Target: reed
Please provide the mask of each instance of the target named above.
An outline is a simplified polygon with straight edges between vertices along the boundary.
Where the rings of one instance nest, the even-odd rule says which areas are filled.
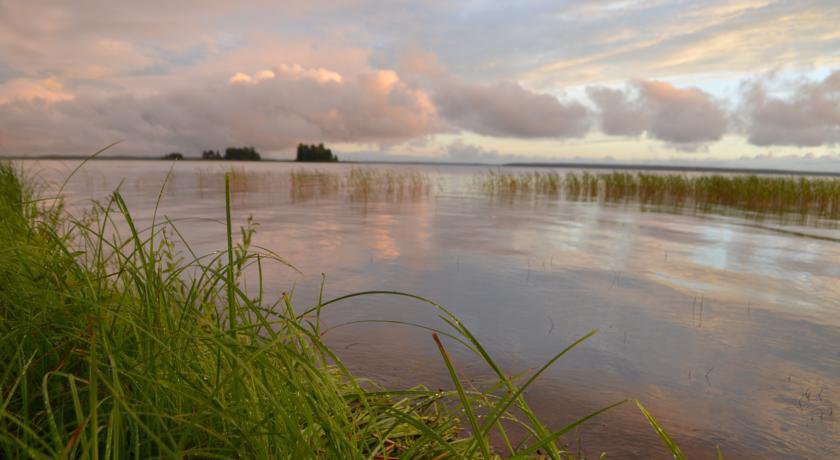
[[[634,202],[692,208],[706,212],[718,207],[758,213],[793,214],[803,217],[808,216],[835,220],[840,219],[840,179],[784,176],[732,175],[702,175],[635,173],[618,172],[594,174],[588,172],[560,175],[554,172],[491,172],[475,176],[474,182],[481,191],[497,195],[516,195],[529,194],[562,195],[572,199],[601,200],[616,202]]]
[[[409,169],[394,169],[382,170],[370,168],[356,168],[341,173],[307,169],[295,170],[289,173],[291,192],[292,197],[302,199],[343,194],[353,200],[364,201],[378,199],[394,200],[415,199],[429,195],[433,189],[433,182],[428,174],[421,171]]]
[[[271,181],[271,177],[270,173],[263,171],[253,171],[240,166],[229,167],[203,168],[188,172],[182,171],[174,171],[171,175],[170,182],[181,177],[183,175],[194,175],[199,190],[220,190],[224,189],[225,177],[228,178],[230,189],[233,193],[251,192],[267,189],[266,184]]]
[[[289,172],[290,196],[296,201],[309,199],[318,196],[325,196],[337,194],[341,188],[341,178],[338,174],[324,172],[319,170],[305,169],[296,169]]]
[[[534,193],[556,195],[561,192],[563,183],[562,176],[558,173],[553,171],[545,172],[536,171],[515,173],[508,173],[493,171],[479,175],[474,178],[473,183],[481,190],[494,194],[513,194]]]
[[[267,263],[288,264],[274,253],[254,251],[250,245],[253,228],[243,228],[240,242],[233,242],[230,175],[226,183],[226,249],[198,256],[169,219],[155,216],[149,228],[138,228],[119,191],[80,220],[61,210],[60,199],[46,200],[34,194],[11,166],[0,163],[0,348],[5,358],[0,363],[0,452],[4,458],[186,458],[488,458],[503,455],[524,457],[543,455],[553,458],[575,457],[558,441],[565,433],[614,406],[609,406],[557,429],[541,423],[522,395],[547,368],[595,332],[590,333],[566,347],[540,369],[517,379],[508,376],[462,323],[444,307],[416,295],[387,291],[359,292],[328,300],[321,297],[312,307],[295,309],[289,294],[270,301],[263,296],[262,266]],[[347,299],[376,295],[408,297],[438,313],[449,329],[435,329],[429,345],[436,344],[453,381],[454,390],[432,391],[420,386],[407,390],[388,390],[352,374],[322,340],[320,316]],[[498,379],[483,389],[461,383],[457,367],[446,349],[461,345],[479,356]],[[247,293],[243,285],[247,268],[257,268],[259,291]],[[507,433],[511,423],[525,429],[526,437],[517,443]],[[493,452],[493,437],[503,440],[499,452]]]

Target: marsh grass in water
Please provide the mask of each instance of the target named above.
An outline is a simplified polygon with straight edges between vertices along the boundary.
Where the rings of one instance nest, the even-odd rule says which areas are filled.
[[[384,200],[397,201],[409,199],[416,199],[428,196],[434,190],[434,182],[428,174],[421,171],[409,169],[389,169],[385,170],[357,167],[341,173],[309,169],[294,170],[289,173],[291,196],[298,199],[305,199],[342,194],[355,201]]]
[[[170,179],[170,183],[175,179],[179,178],[181,174],[195,175],[196,181],[198,186],[198,190],[220,190],[224,187],[225,177],[229,177],[230,187],[231,191],[235,193],[260,191],[266,189],[266,186],[272,182],[272,178],[270,173],[266,171],[259,171],[251,170],[241,166],[235,166],[224,168],[198,169],[187,173],[183,172],[172,172]]]
[[[226,176],[226,246],[223,251],[198,256],[168,218],[155,216],[149,228],[139,229],[118,190],[81,219],[62,211],[60,198],[45,199],[34,194],[10,165],[0,163],[0,345],[4,358],[0,364],[0,454],[4,458],[186,458],[486,458],[495,456],[573,458],[559,441],[564,434],[613,405],[556,429],[544,425],[522,397],[526,389],[549,366],[595,332],[571,343],[541,368],[514,379],[501,369],[466,327],[444,307],[421,297],[401,292],[372,291],[350,294],[327,300],[322,293],[312,307],[295,309],[289,294],[273,300],[264,297],[262,271],[266,263],[288,264],[274,253],[251,247],[252,227],[242,229],[240,242],[234,242],[230,193],[237,179]],[[431,391],[421,386],[396,392],[352,375],[322,340],[321,317],[346,299],[379,295],[408,297],[436,312],[449,328],[430,329],[429,345],[438,349],[455,388],[449,391]],[[461,383],[461,374],[446,347],[464,346],[483,360],[498,380],[481,389]],[[246,293],[243,277],[247,270],[256,270],[259,289]],[[512,424],[526,431],[523,439],[511,439],[507,433]]]
[[[490,194],[502,196],[514,196],[530,194],[556,195],[575,200],[602,200],[610,202],[635,202],[680,208],[690,208],[705,212],[726,208],[754,213],[757,218],[762,214],[793,215],[802,218],[812,217],[835,220],[840,219],[840,179],[784,176],[732,175],[698,175],[639,173],[618,172],[594,174],[590,172],[561,174],[553,171],[513,172],[493,172],[477,175],[473,182],[478,189]]]
[[[480,174],[473,177],[473,185],[481,191],[492,194],[509,195],[536,193],[550,195],[559,195],[564,184],[562,175],[553,171],[545,172],[535,171],[515,173],[508,173],[491,171],[485,174]]]

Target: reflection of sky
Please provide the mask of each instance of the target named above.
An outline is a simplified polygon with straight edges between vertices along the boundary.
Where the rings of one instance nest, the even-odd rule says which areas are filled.
[[[380,214],[369,217],[367,224],[371,237],[370,247],[374,250],[374,258],[381,259],[392,260],[400,257],[400,251],[392,235],[393,228],[396,221],[393,216],[384,214]]]
[[[726,270],[730,268],[727,262],[728,258],[729,246],[733,238],[733,233],[731,229],[724,227],[717,227],[701,226],[699,229],[699,236],[705,240],[707,244],[701,245],[697,245],[694,253],[693,260],[699,264],[720,270]]]
[[[294,286],[297,305],[309,305],[316,297],[321,271],[327,273],[327,297],[368,289],[392,289],[418,293],[452,308],[507,370],[515,372],[541,364],[569,342],[595,328],[600,333],[556,364],[529,394],[551,420],[570,422],[552,414],[579,414],[624,397],[640,397],[692,452],[713,452],[712,438],[735,456],[776,456],[781,452],[803,457],[828,457],[837,452],[838,420],[824,414],[840,409],[840,357],[835,347],[840,341],[840,243],[804,238],[746,225],[737,219],[637,211],[631,206],[605,206],[548,199],[493,201],[466,188],[473,167],[435,167],[443,188],[426,198],[399,200],[374,197],[365,203],[327,194],[292,203],[284,178],[290,164],[243,165],[247,180],[234,196],[234,219],[240,223],[250,214],[260,224],[255,242],[274,250],[304,272],[302,277],[278,265],[265,265],[267,291],[275,294]],[[354,369],[397,385],[416,382],[418,375],[431,385],[446,385],[446,377],[426,331],[367,324],[331,330],[329,340]],[[140,223],[148,223],[168,162],[93,162],[68,184],[69,207],[78,211],[89,197],[102,198],[125,177],[124,194]],[[179,162],[159,213],[173,217],[224,219],[221,165]],[[324,316],[329,324],[366,319],[392,319],[442,326],[432,310],[404,299],[379,297],[355,300],[336,306]],[[590,442],[632,455],[627,438],[642,446],[658,442],[635,413],[620,411],[607,430],[588,428]],[[200,254],[224,247],[224,225],[188,219],[178,226]],[[477,362],[453,346],[453,353],[463,371],[483,375]],[[53,181],[70,169],[66,163],[42,162],[45,180]],[[813,395],[822,389],[821,400],[800,401],[809,388]],[[346,165],[325,165],[322,169],[345,171]]]

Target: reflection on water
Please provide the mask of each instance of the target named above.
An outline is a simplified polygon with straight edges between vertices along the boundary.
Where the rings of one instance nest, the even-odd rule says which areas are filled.
[[[236,219],[242,226],[249,215],[260,223],[254,243],[274,250],[302,271],[303,276],[280,266],[264,268],[272,295],[295,288],[295,301],[301,309],[315,300],[321,272],[326,272],[328,298],[357,290],[390,289],[418,293],[448,306],[468,324],[506,371],[514,373],[538,366],[578,337],[595,328],[600,333],[559,361],[526,395],[554,427],[567,422],[623,398],[639,398],[664,423],[691,458],[713,458],[716,443],[732,458],[837,458],[840,454],[840,232],[830,227],[793,226],[769,216],[760,224],[737,216],[676,214],[654,207],[592,201],[571,201],[535,194],[526,199],[506,200],[477,192],[470,181],[482,167],[357,166],[369,180],[366,197],[349,181],[352,166],[319,164],[320,174],[289,163],[236,164],[233,203]],[[427,332],[402,326],[364,323],[333,328],[326,337],[352,369],[390,385],[447,386],[446,371]],[[175,166],[159,212],[180,220],[179,228],[199,253],[223,248],[225,227],[207,221],[224,219],[222,172],[232,167],[225,163],[178,162]],[[78,212],[93,198],[101,198],[121,183],[130,208],[141,223],[149,223],[169,163],[104,161],[90,163],[67,185],[68,210]],[[635,409],[626,405],[566,436],[565,441],[592,457],[606,449],[615,459],[637,456],[667,458],[656,437]],[[441,326],[434,312],[408,300],[382,297],[357,298],[323,314],[329,326],[375,318]],[[75,166],[69,162],[26,162],[26,169],[53,183]],[[452,350],[461,372],[480,380],[488,371],[466,353]],[[425,177],[421,194],[409,179],[393,179],[396,170],[405,177]],[[289,184],[295,170],[306,186]]]

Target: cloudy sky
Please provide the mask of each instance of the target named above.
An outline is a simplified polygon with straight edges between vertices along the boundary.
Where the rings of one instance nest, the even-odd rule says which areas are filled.
[[[331,0],[234,2],[211,0],[79,1],[0,0],[0,155],[86,154],[120,139],[112,154],[157,156],[173,150],[196,156],[203,149],[252,144],[268,157],[288,158],[297,142],[326,142],[348,158],[502,162],[515,160],[709,162],[840,169],[840,3],[836,1],[557,1],[395,1]]]

